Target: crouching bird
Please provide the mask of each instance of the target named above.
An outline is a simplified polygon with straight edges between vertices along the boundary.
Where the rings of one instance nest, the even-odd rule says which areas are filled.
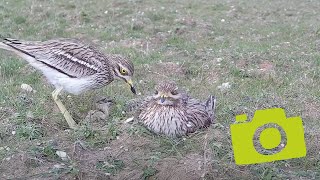
[[[201,102],[198,100],[191,97],[184,93],[179,91],[177,85],[173,82],[168,81],[159,83],[155,88],[155,92],[154,95],[145,98],[141,104],[140,109],[139,120],[150,130],[158,134],[163,134],[172,137],[177,137],[185,135],[194,132],[198,129],[210,126],[214,119],[214,112],[216,100],[214,96],[210,96],[206,102]]]
[[[134,72],[134,67],[132,61],[120,55],[108,54],[103,54],[97,49],[76,39],[60,39],[44,41],[27,41],[5,38],[0,43],[0,48],[11,51],[23,58],[32,66],[41,72],[55,88],[52,94],[53,99],[64,116],[70,128],[74,129],[77,125],[70,114],[57,96],[64,90],[69,93],[77,95],[83,92],[93,89],[100,88],[110,83],[115,79],[122,79],[130,86],[131,90],[134,94],[136,93],[131,79]]]

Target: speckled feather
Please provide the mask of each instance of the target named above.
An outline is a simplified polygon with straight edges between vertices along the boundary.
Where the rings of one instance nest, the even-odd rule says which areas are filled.
[[[144,101],[141,102],[139,118],[144,125],[149,129],[154,132],[160,134],[164,134],[170,136],[181,136],[190,133],[194,132],[198,129],[202,128],[207,127],[213,122],[214,116],[215,100],[213,96],[210,96],[206,103],[203,103],[198,100],[191,97],[181,92],[181,97],[176,104],[172,105],[164,105],[158,104],[156,100],[152,97],[146,97]],[[156,86],[156,91],[171,91],[176,90],[177,92],[177,87],[172,83],[162,83]]]
[[[112,66],[121,60],[129,69],[133,75],[133,65],[131,61],[127,60],[119,55],[105,55],[92,46],[75,39],[59,39],[40,42],[41,41],[24,41],[6,38],[2,43],[10,47],[37,69],[43,72],[43,73],[51,83],[57,87],[60,86],[65,86],[65,90],[74,94],[78,94],[85,90],[97,88],[107,85],[114,80]],[[74,83],[74,87],[72,86],[68,87],[67,82]],[[56,79],[65,79],[65,82],[62,83]],[[0,47],[11,50],[3,46]],[[51,73],[54,71],[60,73]]]

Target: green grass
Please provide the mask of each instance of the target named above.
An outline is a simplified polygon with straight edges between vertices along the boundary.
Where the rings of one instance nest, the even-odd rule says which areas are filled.
[[[102,170],[107,173],[109,173],[113,175],[117,173],[119,171],[125,167],[123,166],[125,166],[123,161],[122,160],[109,158],[106,162],[100,161],[97,162],[96,167],[98,169]]]
[[[162,0],[108,1],[94,2],[86,0],[74,1],[62,1],[20,0],[0,1],[0,36],[29,40],[44,40],[63,37],[80,38],[94,42],[103,52],[123,54],[133,60],[135,67],[134,80],[138,91],[143,95],[153,92],[154,84],[166,78],[175,80],[181,88],[186,90],[194,97],[205,99],[211,94],[216,95],[218,104],[215,120],[222,126],[211,127],[183,139],[172,139],[155,135],[140,125],[123,123],[128,117],[122,113],[125,103],[134,97],[123,82],[115,82],[104,88],[77,96],[62,95],[62,100],[82,128],[76,131],[65,130],[68,126],[51,98],[52,88],[39,72],[28,66],[26,62],[9,52],[0,49],[0,147],[10,147],[10,151],[0,149],[0,159],[11,157],[10,161],[3,161],[0,166],[1,178],[27,177],[84,178],[96,178],[92,175],[109,173],[115,179],[125,178],[128,173],[137,179],[150,179],[174,172],[180,178],[198,179],[202,174],[203,167],[198,170],[200,159],[195,159],[190,162],[188,158],[195,154],[207,159],[205,179],[318,179],[320,175],[319,155],[320,111],[320,43],[319,2],[287,1],[208,1],[174,1]],[[308,154],[306,158],[296,159],[258,165],[236,166],[234,162],[229,129],[229,125],[235,121],[235,115],[245,113],[251,119],[255,110],[272,107],[280,107],[285,109],[288,116],[301,116],[304,124]],[[94,98],[100,95],[109,96],[115,99],[117,103],[103,127],[98,130],[84,120],[88,111],[94,109]],[[54,153],[56,149],[64,149],[72,159],[63,169],[53,170],[53,165],[60,162]],[[86,160],[73,157],[75,141],[81,141],[85,143]],[[32,159],[43,157],[40,168],[32,163],[24,163],[14,158],[25,154],[28,150],[32,151],[26,154]],[[19,88],[22,83],[30,84],[36,92],[26,93]],[[228,81],[232,88],[221,92],[217,87]],[[59,142],[56,148],[46,144],[42,146],[37,145],[51,140]],[[82,163],[90,164],[91,169],[83,168]],[[180,173],[187,168],[194,174]],[[166,169],[166,165],[177,168]],[[177,159],[169,162],[168,158]]]

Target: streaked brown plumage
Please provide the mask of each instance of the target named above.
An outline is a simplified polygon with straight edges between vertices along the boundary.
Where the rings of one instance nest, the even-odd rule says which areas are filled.
[[[139,115],[139,120],[150,130],[156,133],[160,134],[164,134],[172,137],[185,135],[189,133],[193,132],[200,128],[207,127],[212,123],[214,119],[215,99],[213,96],[210,96],[207,102],[203,103],[194,98],[190,97],[186,94],[179,91],[178,88],[174,82],[163,82],[158,84],[155,89],[156,91],[154,95],[147,97],[140,107],[141,111]]]
[[[131,81],[134,71],[133,63],[129,60],[119,55],[105,55],[95,48],[91,46],[74,39],[59,39],[40,42],[41,41],[24,41],[6,38],[0,44],[0,48],[14,52],[27,61],[31,65],[42,72],[49,82],[54,85],[56,89],[52,94],[53,97],[62,113],[63,113],[70,127],[74,128],[76,125],[71,116],[58,98],[59,93],[63,90],[73,94],[79,94],[88,90],[102,87],[109,84],[115,79],[121,79],[130,85],[132,93],[136,93]]]

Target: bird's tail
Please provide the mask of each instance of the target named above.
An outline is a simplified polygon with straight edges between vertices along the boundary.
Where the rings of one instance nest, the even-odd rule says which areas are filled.
[[[30,54],[26,48],[28,44],[19,40],[8,38],[2,38],[4,39],[0,39],[0,49],[3,49],[14,52],[15,53],[21,57],[26,60],[30,63],[32,63],[34,60],[34,55]]]
[[[3,49],[15,52],[19,51],[23,53],[27,53],[25,52],[18,47],[22,44],[19,40],[15,39],[7,38],[1,38],[0,43],[0,48]]]
[[[215,96],[210,95],[206,102],[206,105],[205,103],[208,112],[209,112],[213,119],[215,108],[216,110],[216,100]]]
[[[8,45],[3,42],[0,42],[0,49],[4,49],[10,51],[14,51],[14,47],[13,49],[12,47]],[[3,41],[2,39],[1,41]]]

